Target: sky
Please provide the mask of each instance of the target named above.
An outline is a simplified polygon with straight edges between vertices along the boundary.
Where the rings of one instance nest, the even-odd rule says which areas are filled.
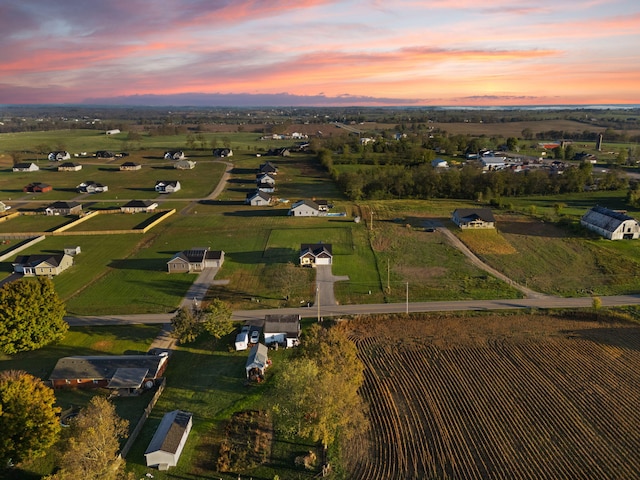
[[[0,104],[107,104],[239,106],[483,106],[640,104],[640,1],[632,0],[275,0],[0,0]]]

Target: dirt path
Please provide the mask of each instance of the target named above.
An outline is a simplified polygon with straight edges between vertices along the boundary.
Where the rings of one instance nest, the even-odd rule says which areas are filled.
[[[505,282],[514,288],[520,291],[528,298],[539,298],[546,297],[547,295],[537,292],[518,283],[485,263],[479,258],[456,236],[446,227],[438,225],[433,227],[446,237],[450,244],[459,250],[470,260],[472,264],[498,278]]]

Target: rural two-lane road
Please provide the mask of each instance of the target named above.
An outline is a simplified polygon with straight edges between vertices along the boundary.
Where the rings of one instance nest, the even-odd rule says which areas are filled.
[[[592,306],[593,301],[590,297],[568,298],[547,296],[540,298],[482,300],[444,301],[405,303],[373,304],[320,306],[320,317],[335,317],[350,315],[403,313],[434,312],[507,310],[512,309],[530,309],[588,308]],[[70,316],[65,319],[71,326],[109,325],[143,323],[148,324],[169,323],[173,314],[142,314],[138,315],[84,316],[80,317]],[[316,318],[318,314],[317,306],[309,307],[249,310],[242,310],[234,311],[232,317],[233,321],[243,321],[261,319],[267,314],[298,314],[302,317],[309,317]],[[640,295],[600,296],[603,307],[634,305],[640,305]]]

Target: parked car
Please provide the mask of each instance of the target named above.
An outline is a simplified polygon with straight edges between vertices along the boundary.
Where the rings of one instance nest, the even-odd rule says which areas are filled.
[[[250,339],[250,343],[256,344],[259,341],[260,333],[258,330],[254,330],[251,334]]]

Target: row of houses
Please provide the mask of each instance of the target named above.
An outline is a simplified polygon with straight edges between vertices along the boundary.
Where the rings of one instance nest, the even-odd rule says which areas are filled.
[[[278,167],[271,162],[267,161],[259,166],[256,175],[256,189],[246,195],[245,203],[252,206],[268,206],[273,202],[274,198],[271,194],[275,192],[276,179],[278,172]]]
[[[154,190],[158,193],[173,193],[181,190],[182,186],[178,180],[157,180],[154,186]],[[91,180],[88,180],[78,185],[75,189],[80,193],[100,193],[108,191],[108,186]],[[49,184],[38,182],[33,182],[23,186],[23,192],[28,193],[44,193],[52,191],[53,187]]]
[[[24,163],[19,163],[14,165],[12,169],[13,172],[33,172],[41,170],[38,165],[32,162],[26,162]],[[75,162],[64,162],[57,167],[57,171],[64,172],[73,172],[82,170],[83,165]],[[195,168],[196,162],[187,159],[174,162],[174,168],[180,170],[189,170]],[[122,163],[119,167],[120,171],[134,171],[139,170],[143,167],[140,163],[129,161]]]

